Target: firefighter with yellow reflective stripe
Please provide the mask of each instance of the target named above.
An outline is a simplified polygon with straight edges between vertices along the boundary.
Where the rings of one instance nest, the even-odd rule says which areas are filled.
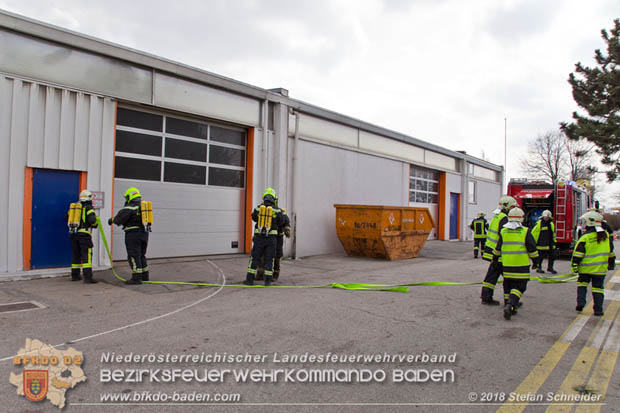
[[[608,232],[602,227],[603,215],[593,211],[589,211],[580,218],[585,221],[586,230],[577,243],[574,250],[571,262],[572,271],[579,274],[577,292],[577,302],[576,311],[582,311],[586,303],[587,289],[590,282],[592,283],[593,308],[595,317],[604,315],[603,309],[604,295],[604,279],[608,270],[613,270],[615,267],[615,256],[612,255],[613,249],[613,240],[609,237]]]
[[[79,200],[81,204],[81,210],[79,220],[79,224],[71,234],[72,261],[71,272],[71,281],[77,281],[82,280],[80,272],[82,272],[84,283],[93,284],[98,282],[93,279],[92,262],[92,253],[93,245],[91,229],[97,227],[97,217],[92,205],[92,193],[87,190],[82,190],[79,196]]]
[[[499,201],[499,210],[496,215],[492,219],[488,229],[485,247],[482,258],[487,261],[491,261],[482,284],[481,297],[481,303],[485,305],[499,305],[499,301],[493,299],[494,289],[502,270],[501,260],[495,263],[493,261],[493,255],[499,236],[500,229],[509,221],[507,215],[512,208],[516,207],[517,203],[513,197],[509,196],[502,196]]]
[[[614,231],[608,223],[604,218],[604,216],[603,215],[603,219],[601,222],[601,226],[606,232],[607,230],[608,236],[609,236],[613,246],[614,235]],[[597,208],[592,208],[587,211],[593,211],[598,213],[602,215],[602,210],[598,208],[598,201],[596,201]],[[612,247],[611,256],[611,258],[612,256],[615,264],[616,255],[615,252]]]
[[[129,187],[124,194],[125,200],[125,205],[117,213],[115,217],[108,220],[109,225],[115,224],[123,227],[125,234],[125,244],[127,252],[127,257],[132,273],[131,279],[126,281],[126,284],[142,284],[142,281],[149,281],[149,271],[146,256],[149,234],[148,230],[143,223],[142,217],[141,204],[142,198],[139,190],[134,187]]]
[[[555,256],[555,251],[557,243],[555,227],[552,219],[554,219],[550,210],[543,211],[541,219],[537,221],[532,230],[532,234],[537,244],[537,248],[539,253],[539,258],[535,265],[538,273],[544,274],[542,267],[542,263],[545,258],[548,258],[547,271],[553,274],[557,274],[553,267]]]
[[[479,212],[477,218],[472,221],[470,225],[470,229],[474,232],[474,258],[478,258],[479,252],[482,247],[483,249],[487,236],[487,232],[490,224],[486,221],[484,212]]]
[[[263,202],[252,211],[252,220],[256,223],[254,228],[253,245],[249,262],[247,275],[244,284],[249,285],[253,285],[259,263],[263,254],[265,263],[264,270],[265,287],[271,285],[273,278],[273,263],[276,251],[278,229],[282,224],[282,212],[276,206],[276,202],[277,196],[275,190],[271,188],[266,188],[263,194]]]
[[[539,255],[536,247],[536,243],[531,233],[530,229],[522,226],[524,215],[523,210],[515,207],[508,212],[508,223],[503,226],[499,234],[499,239],[493,252],[494,256],[493,261],[494,265],[499,265],[500,257],[502,261],[504,296],[504,318],[510,320],[512,315],[516,314],[519,306],[519,302],[526,289],[530,276],[530,259],[534,262],[537,260]]]

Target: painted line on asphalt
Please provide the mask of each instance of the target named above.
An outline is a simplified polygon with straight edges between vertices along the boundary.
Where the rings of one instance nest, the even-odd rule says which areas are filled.
[[[620,276],[618,275],[613,276],[610,280],[610,282],[615,283],[619,283],[620,285]]]
[[[554,393],[560,395],[567,395],[570,397],[575,397],[591,390],[583,387],[587,384],[588,377],[595,364],[604,340],[608,333],[612,325],[614,319],[620,310],[620,303],[614,301],[608,306],[606,311],[601,320],[597,323],[588,340],[577,357],[559,389]],[[566,400],[562,405],[551,405],[545,412],[550,413],[566,412],[572,410],[572,406],[566,406]]]
[[[199,304],[211,298],[221,291],[226,283],[226,278],[223,270],[210,260],[205,260],[217,270],[222,281],[222,285],[210,294],[194,302],[164,314],[136,322],[120,327],[76,339],[63,343],[52,346],[54,348],[72,344],[102,336],[130,328],[145,324],[168,317],[170,316],[186,310]],[[12,360],[15,355],[12,355],[8,357],[0,358],[0,363],[8,360]],[[36,351],[30,352],[21,355],[27,355]]]
[[[573,325],[569,327],[569,329],[560,339],[562,342],[570,344],[577,336],[588,321],[591,316],[583,314],[578,316],[576,320]],[[591,312],[591,305],[588,310],[583,310],[586,311]]]
[[[604,398],[607,393],[608,389],[615,367],[620,349],[620,313],[619,313],[610,331],[601,353],[597,361],[586,388],[591,389],[601,396],[600,402]],[[576,412],[581,413],[598,412],[602,409],[600,405],[595,406],[587,403],[581,403],[577,405]]]
[[[589,319],[593,312],[592,302],[589,302],[584,309],[571,323],[560,337],[552,346],[541,360],[515,390],[513,393],[518,394],[536,394],[560,361],[574,340],[578,335]],[[529,404],[513,404],[507,401],[496,411],[499,413],[522,413]],[[617,302],[614,301],[609,306],[608,313]],[[606,287],[611,288],[611,280]],[[615,273],[620,275],[620,269]]]

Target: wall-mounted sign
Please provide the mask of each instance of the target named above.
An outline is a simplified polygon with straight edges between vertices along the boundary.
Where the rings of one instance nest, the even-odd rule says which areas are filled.
[[[93,197],[92,200],[92,205],[94,209],[102,209],[104,206],[104,192],[99,192],[91,191]]]

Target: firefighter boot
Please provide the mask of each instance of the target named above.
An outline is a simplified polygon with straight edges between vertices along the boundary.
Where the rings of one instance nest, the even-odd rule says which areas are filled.
[[[273,276],[265,276],[265,280],[264,285],[266,286],[270,286],[272,284]]]
[[[513,313],[513,306],[509,303],[507,303],[504,307],[503,315],[506,320],[510,320]]]
[[[141,274],[137,273],[132,273],[132,276],[130,280],[125,281],[125,284],[130,285],[135,285],[142,284],[141,278]]]
[[[78,281],[82,280],[82,278],[80,274],[80,270],[79,268],[77,269],[72,269],[71,272],[71,281]]]
[[[581,312],[585,306],[586,303],[587,287],[582,286],[578,286],[577,291],[577,302],[576,311]]]
[[[593,292],[593,307],[594,315],[597,316],[603,316],[604,314],[603,310],[604,294],[600,293]]]
[[[141,278],[142,282],[147,281],[149,281],[149,271],[146,271],[142,273]]]
[[[246,277],[246,279],[243,283],[243,284],[248,285],[254,285],[254,275],[249,273],[248,273]]]
[[[83,270],[83,275],[84,281],[82,282],[89,284],[94,284],[99,282],[93,279],[92,269],[91,268],[87,268]]]

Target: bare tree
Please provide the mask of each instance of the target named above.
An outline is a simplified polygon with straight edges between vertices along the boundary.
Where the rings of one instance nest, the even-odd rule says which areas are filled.
[[[527,156],[521,160],[521,168],[529,177],[536,178],[546,178],[552,182],[556,181],[564,175],[566,162],[564,151],[566,151],[565,142],[566,138],[562,133],[555,131],[550,131],[542,135],[537,136],[535,140],[528,142]]]
[[[593,153],[594,155],[595,145],[591,144],[584,140],[572,140],[564,138],[564,143],[566,151],[566,161],[569,171],[569,176],[570,180],[577,181],[584,180],[590,182],[592,185],[596,173],[598,172],[597,168],[593,166],[594,160]]]

